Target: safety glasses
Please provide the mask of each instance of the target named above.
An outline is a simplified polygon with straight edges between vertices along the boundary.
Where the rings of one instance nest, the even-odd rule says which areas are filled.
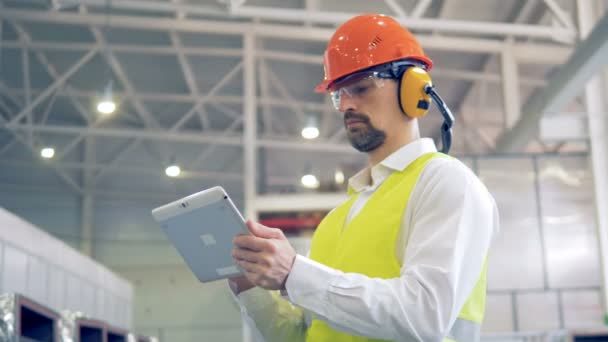
[[[377,71],[371,72],[364,72],[351,75],[331,86],[335,90],[330,93],[334,109],[339,110],[342,99],[345,95],[354,100],[359,100],[364,98],[368,95],[372,93],[375,89],[383,87],[385,78],[380,77]]]

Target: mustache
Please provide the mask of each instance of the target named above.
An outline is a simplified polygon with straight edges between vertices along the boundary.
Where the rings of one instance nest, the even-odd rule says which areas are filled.
[[[355,119],[356,120],[360,120],[366,123],[370,123],[368,122],[370,121],[368,116],[350,111],[346,111],[344,115],[344,122],[346,123],[347,120]]]

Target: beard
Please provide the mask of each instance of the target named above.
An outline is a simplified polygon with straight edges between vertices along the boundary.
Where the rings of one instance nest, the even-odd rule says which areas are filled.
[[[344,116],[345,126],[347,134],[347,137],[351,145],[360,152],[370,152],[380,147],[386,139],[386,134],[385,132],[374,127],[367,116],[360,114],[356,114],[352,112],[347,112]],[[350,128],[346,124],[347,119],[353,119],[360,120],[363,124]]]

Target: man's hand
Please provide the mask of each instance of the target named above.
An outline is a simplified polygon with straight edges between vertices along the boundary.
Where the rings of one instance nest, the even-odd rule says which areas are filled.
[[[248,280],[252,283],[260,287],[270,290],[275,290],[284,289],[285,283],[296,257],[296,253],[280,229],[267,227],[256,222],[248,221],[247,225],[253,235],[240,235],[235,237],[233,241],[236,247],[233,250],[232,255],[238,265],[243,269]]]
[[[255,285],[248,280],[245,276],[239,276],[237,277],[229,278],[229,282],[235,283],[236,287],[234,290],[235,294],[237,295],[240,293],[255,287]]]

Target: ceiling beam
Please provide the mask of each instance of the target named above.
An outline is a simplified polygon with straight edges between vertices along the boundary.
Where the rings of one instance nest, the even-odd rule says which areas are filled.
[[[53,81],[57,80],[60,76],[60,75],[56,68],[49,60],[45,53],[39,50],[34,52],[38,61],[45,69]],[[87,110],[75,98],[72,94],[73,89],[67,80],[64,86],[67,95],[70,102],[85,121],[89,122],[90,118]],[[21,41],[28,49],[32,42],[31,36],[21,24],[11,21],[11,23],[19,37]],[[90,46],[88,50],[83,50],[83,52],[99,48],[95,46]]]
[[[194,4],[189,4],[180,2],[137,0],[122,0],[118,1],[112,1],[111,5],[114,10],[131,10],[143,12],[149,12],[149,14],[156,14],[160,13],[173,14],[177,16],[181,13],[185,15],[199,15],[219,17],[226,17],[226,10],[219,3],[215,6]],[[104,11],[108,5],[108,0],[76,0],[80,4],[92,8],[96,8]]]
[[[432,2],[432,0],[418,0],[410,15],[411,18],[421,18],[430,6]]]
[[[230,71],[223,75],[222,79],[216,82],[211,89],[207,92],[205,96],[201,97],[195,96],[197,100],[194,106],[177,121],[170,129],[170,131],[178,131],[196,111],[206,103],[212,97],[218,92],[240,72],[243,68],[243,62],[239,61]]]
[[[191,103],[199,102],[202,100],[189,94],[163,93],[144,93],[138,92],[132,97],[153,102],[162,102]],[[273,107],[288,108],[295,106],[301,107],[303,110],[316,111],[325,111],[327,104],[323,103],[306,101],[295,101],[292,103],[287,103],[283,100],[272,97],[263,97],[258,99],[258,105],[268,105]],[[241,104],[243,101],[242,96],[234,95],[216,95],[207,97],[206,103]],[[87,98],[97,95],[94,91],[75,90],[69,93],[73,96]],[[6,92],[7,94],[20,96],[24,94],[25,89],[12,89],[8,88]],[[127,95],[122,92],[114,92],[114,95],[124,99]],[[59,90],[55,93],[59,96],[69,96],[65,91]],[[41,94],[45,90],[36,89],[32,89],[32,94]],[[539,83],[539,79],[532,82]]]
[[[207,132],[203,134],[195,132],[173,132],[164,130],[146,129],[105,128],[61,125],[50,125],[32,125],[31,129],[36,132],[55,133],[69,135],[78,135],[83,134],[99,137],[132,139],[132,138],[155,141],[167,141],[197,143],[214,144],[232,146],[242,146],[243,137],[239,134],[234,134]],[[333,143],[325,141],[306,141],[302,139],[287,140],[283,139],[267,137],[262,137],[257,140],[257,145],[261,147],[266,147],[274,149],[350,153],[357,153],[350,145],[346,144]],[[3,126],[14,131],[23,131],[31,128],[27,125],[23,124],[0,124],[0,128]]]
[[[183,44],[180,37],[178,33],[172,30],[169,34],[172,43],[172,47],[176,50],[178,62],[183,75],[185,81],[189,89],[191,95],[195,97],[199,97],[200,93],[198,85],[195,78],[195,74],[192,68],[187,56],[183,53]],[[208,128],[208,121],[207,114],[202,109],[202,107],[195,109],[199,116],[201,126],[205,129]]]
[[[260,93],[261,97],[265,98],[270,97],[270,88],[268,80],[268,74],[266,66],[266,59],[261,59],[257,61],[258,75],[257,79],[259,84]],[[273,114],[272,107],[265,103],[262,107],[262,111],[263,127],[261,131],[268,133],[273,133],[273,127],[278,125],[273,125]],[[262,45],[264,41],[259,41],[257,45]]]
[[[147,140],[158,141],[190,142],[195,143],[216,143],[226,145],[241,145],[241,138],[238,136],[230,136],[215,134],[208,132],[204,134],[199,133],[175,132],[169,132],[164,130],[148,128],[144,129],[114,128],[106,128],[66,125],[48,125],[32,125],[31,129],[36,132],[53,133],[69,135],[79,135],[83,134],[97,137],[122,138],[129,139],[138,138]],[[0,125],[13,130],[20,131],[28,129],[28,126],[23,124],[13,124],[9,123]]]
[[[507,131],[497,139],[496,152],[511,152],[523,150],[532,138],[537,135],[540,120],[543,116],[556,114],[576,96],[580,94],[586,82],[608,62],[608,14],[606,14],[597,24],[586,40],[580,43],[570,58],[548,81],[548,86],[541,89],[530,97],[522,108],[522,115],[511,130]]]
[[[574,29],[574,24],[572,19],[569,14],[560,7],[558,3],[554,0],[543,0],[547,7],[549,8],[553,15],[563,27],[570,29]]]
[[[168,45],[163,46],[157,45],[131,44],[120,44],[108,42],[106,46],[114,52],[149,55],[176,55],[175,47]],[[40,41],[31,41],[25,42],[25,46],[32,50],[63,51],[87,51],[93,48],[99,48],[99,45],[95,43],[89,43],[75,42],[39,40]],[[197,47],[182,46],[181,52],[186,55],[193,56],[213,56],[242,58],[242,48],[236,48]],[[11,49],[18,49],[23,46],[21,43],[13,40],[6,40],[3,47]]]
[[[62,170],[84,170],[99,171],[103,170],[107,172],[113,173],[145,175],[166,177],[162,168],[139,167],[135,166],[121,164],[111,165],[99,163],[75,162],[60,161],[50,160],[44,163],[36,163],[31,161],[17,160],[0,160],[0,165],[10,166],[25,167],[45,166],[47,164],[51,164],[55,167]],[[232,181],[242,180],[242,175],[239,173],[213,172],[182,169],[179,178],[182,179],[204,179],[227,180],[234,180]],[[94,191],[94,188],[89,190]]]
[[[289,91],[285,84],[280,80],[276,73],[264,62],[262,62],[267,73],[268,78],[275,90],[279,93],[281,97],[284,102],[290,104],[291,109],[293,110],[298,117],[303,124],[306,119],[306,115],[301,107],[292,105],[295,99],[293,95]]]
[[[105,60],[119,80],[124,88],[127,95],[131,100],[136,112],[140,117],[146,126],[157,128],[160,127],[158,123],[147,109],[142,102],[137,99],[133,98],[133,94],[135,94],[136,90],[126,73],[122,65],[111,49],[107,45],[105,36],[99,28],[93,27],[91,29],[97,43],[101,48],[102,54]]]
[[[471,54],[478,53],[490,53],[499,54],[507,48],[504,42],[477,39],[420,35],[416,36],[426,50],[451,51]],[[536,43],[514,42],[511,48],[516,59],[521,63],[542,64],[562,64],[572,52],[572,48],[560,45],[543,43]],[[59,41],[36,41],[23,43],[9,40],[3,43],[5,49],[21,49],[24,45],[28,48],[35,51],[78,51],[85,52],[95,48],[99,48],[99,44],[91,43],[75,43]],[[322,61],[322,55],[268,50],[256,50],[256,56],[266,59],[308,64],[321,66]],[[175,47],[132,44],[128,45],[122,44],[112,44],[108,43],[106,47],[115,52],[148,55],[176,55]],[[183,45],[182,53],[187,56],[210,56],[242,58],[242,49],[235,48],[188,47]]]
[[[306,28],[296,25],[263,24],[184,19],[133,16],[121,15],[111,15],[110,19],[113,27],[158,31],[202,32],[231,35],[242,35],[249,32],[259,36],[289,39],[296,39],[326,42],[332,35],[334,30],[321,28]],[[407,18],[407,28],[423,31],[435,31],[450,33],[462,33],[477,36],[508,36],[553,39],[557,37],[563,40],[573,40],[576,36],[576,30],[536,25],[439,19],[419,18]],[[236,9],[238,16],[251,17],[260,16],[266,19],[279,20],[283,22],[303,22],[309,20],[320,23],[339,24],[351,18],[356,13],[318,12],[310,12],[294,9],[258,8],[242,6]],[[98,27],[102,27],[106,24],[107,16],[100,14],[83,13],[81,14],[12,9],[4,9],[0,14],[1,19],[12,19],[20,21],[54,23],[65,25],[78,25]],[[480,44],[490,39],[479,39]]]
[[[548,26],[504,23],[481,21],[420,18],[407,18],[396,18],[400,23],[413,30],[445,32],[478,36],[504,36],[541,38],[552,39],[557,37],[561,39],[574,41],[576,37],[576,29],[558,28]],[[340,24],[352,18],[357,13],[327,12],[308,12],[303,9],[294,9],[253,6],[241,6],[231,9],[231,14],[235,16],[300,23],[306,21],[325,24]]]
[[[404,19],[409,16],[408,15],[405,10],[404,10],[400,4],[398,4],[396,0],[384,0],[384,1],[388,6],[395,14],[399,19]]]
[[[97,198],[127,199],[150,201],[172,201],[182,196],[176,192],[175,193],[163,191],[164,192],[138,191],[112,190],[96,188],[93,193]],[[47,184],[35,184],[29,183],[25,184],[5,183],[0,183],[0,190],[8,192],[29,192],[37,194],[44,193],[56,193],[65,195],[65,187],[57,186],[51,186]],[[183,197],[188,193],[182,193]]]
[[[244,119],[243,136],[243,169],[243,187],[244,209],[245,217],[255,220],[258,220],[258,214],[255,208],[256,197],[258,193],[259,167],[257,142],[258,136],[257,104],[256,69],[255,61],[256,39],[254,34],[250,33],[243,36],[244,57],[243,60],[243,75],[242,82],[244,99],[242,109]]]
[[[20,120],[60,87],[74,74],[84,65],[91,60],[93,56],[97,55],[97,49],[92,49],[87,53],[83,56],[63,74],[59,77],[48,87],[30,103],[25,106],[18,114],[11,118],[10,123],[16,123]]]
[[[510,37],[504,40],[504,47],[498,55],[501,62],[501,73],[497,75],[497,81],[501,86],[503,93],[507,91],[509,95],[516,94],[520,86],[520,81],[523,85],[523,79],[520,80],[517,71],[517,58],[514,49],[514,40]],[[455,96],[456,101],[450,104],[454,113],[461,113],[464,106],[470,99],[477,85],[481,87],[487,87],[489,81],[479,85],[478,80],[469,79],[459,87],[457,96]],[[506,16],[505,21],[515,23],[528,22],[530,14],[534,8],[542,7],[542,4],[535,1],[527,1],[516,4]],[[489,54],[481,57],[477,69],[481,75],[485,75],[489,74],[488,70],[494,55]],[[513,102],[508,103],[503,100],[503,107],[505,107],[507,116],[509,112],[519,111],[519,100],[517,99]],[[509,64],[511,74],[506,75],[504,71],[505,61]],[[442,138],[439,132],[434,138],[437,141]],[[516,82],[508,82],[509,87],[505,88],[505,80]],[[487,75],[483,80],[487,80]]]
[[[59,178],[61,178],[65,184],[77,194],[83,194],[83,190],[80,186],[69,174],[53,165],[50,165],[51,168]],[[26,138],[22,137],[17,131],[9,130],[10,134],[12,134],[16,140],[23,144],[33,155],[37,155],[39,152],[34,146],[30,145]],[[3,118],[0,118],[0,126],[5,125],[6,123]],[[32,126],[22,125],[27,129],[32,128]]]

